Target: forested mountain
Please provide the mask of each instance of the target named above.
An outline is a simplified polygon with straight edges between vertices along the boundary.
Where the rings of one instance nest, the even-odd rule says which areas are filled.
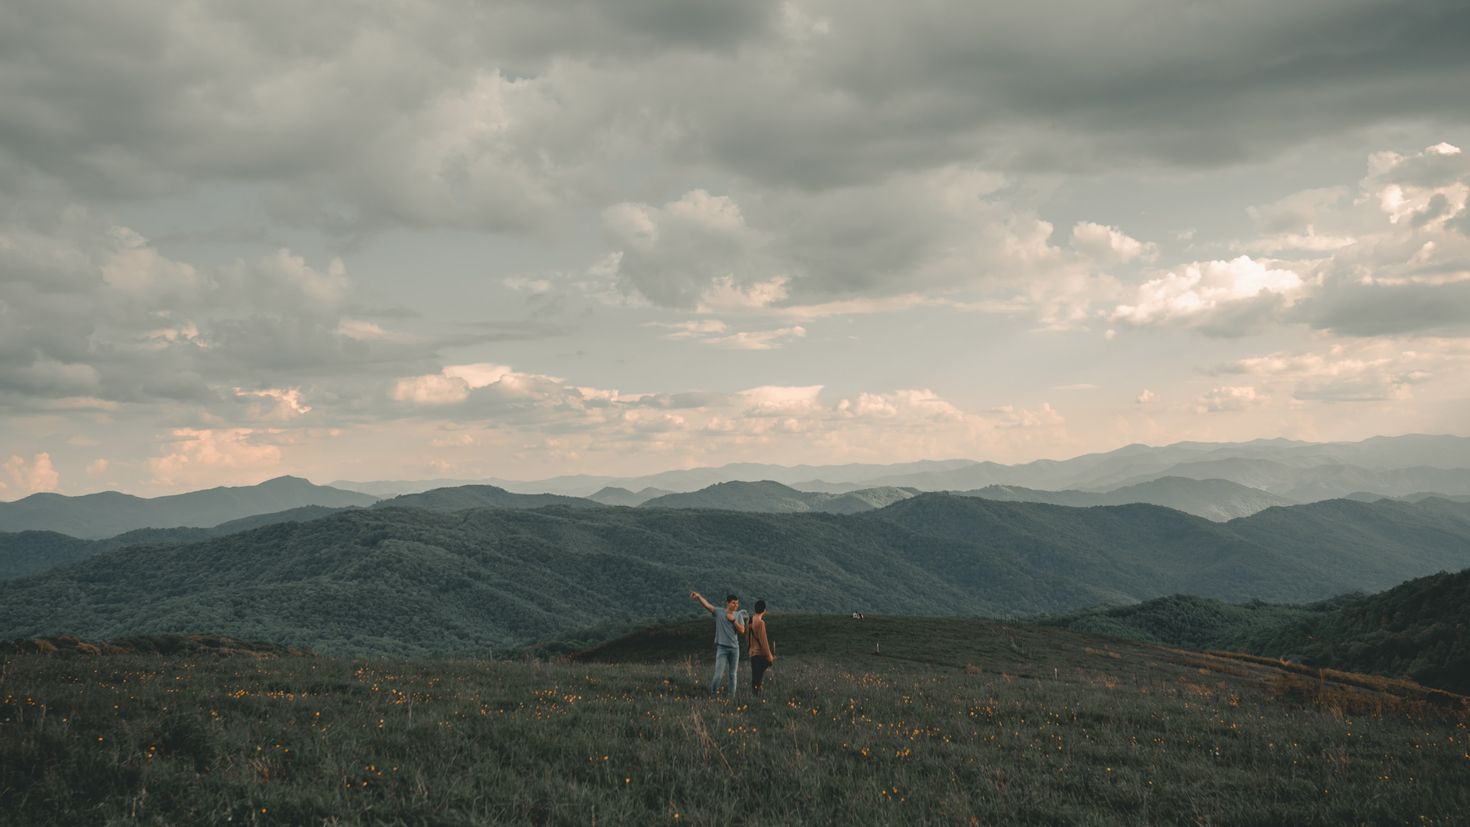
[[[1067,491],[1044,491],[1015,486],[990,486],[957,494],[997,500],[1046,503],[1076,507],[1144,503],[1163,506],[1216,521],[1223,521],[1256,513],[1270,507],[1294,504],[1289,499],[1224,480],[1197,480],[1181,477],[1165,477],[1105,492]]]
[[[1074,630],[1187,647],[1223,649],[1303,661],[1311,665],[1411,678],[1423,684],[1470,695],[1470,569],[1454,573],[1440,573],[1409,581],[1374,595],[1353,594],[1303,606],[1259,604],[1232,605],[1200,597],[1172,596],[1125,607],[1093,609],[1043,621]]]
[[[79,538],[100,539],[143,528],[210,527],[219,523],[306,506],[341,507],[371,505],[376,497],[312,484],[303,478],[283,476],[249,487],[223,487],[154,498],[142,498],[113,491],[74,497],[48,493],[35,494],[14,502],[0,503],[0,531],[53,531]]]
[[[492,485],[465,485],[454,487],[439,488],[420,493],[400,495],[391,499],[377,501],[375,507],[416,508],[440,511],[454,511],[486,507],[524,509],[552,506],[563,506],[577,508],[593,508],[602,507],[600,503],[585,498],[564,496],[553,494],[516,494]]]
[[[225,536],[258,527],[285,522],[302,522],[320,518],[345,509],[316,506],[306,506],[284,511],[247,517],[203,528],[139,529],[101,540],[79,539],[53,532],[32,531],[13,533],[0,533],[0,580],[29,576],[106,552],[137,545],[176,545]]]
[[[0,584],[0,638],[63,633],[98,639],[153,632],[211,632],[347,652],[468,652],[549,637],[566,629],[689,611],[688,591],[732,589],[788,610],[980,615],[1062,612],[1101,603],[1135,602],[1178,592],[1232,600],[1309,601],[1356,589],[1379,589],[1429,571],[1470,566],[1470,507],[1451,502],[1346,504],[1309,512],[1295,524],[1289,515],[1307,507],[1282,508],[1223,524],[1149,505],[1079,509],[926,493],[862,515],[767,514],[652,508],[477,509],[452,513],[403,508],[354,509],[305,523],[286,523],[188,545],[125,549],[36,577]],[[1391,527],[1398,540],[1383,548],[1378,534]]]

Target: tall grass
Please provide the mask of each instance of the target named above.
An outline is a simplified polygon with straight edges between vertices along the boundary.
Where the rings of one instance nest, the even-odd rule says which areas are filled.
[[[763,697],[750,697],[743,663],[741,695],[734,704],[706,697],[707,658],[624,664],[220,658],[11,656],[0,673],[0,812],[8,824],[797,824],[1229,824],[1233,825],[1466,824],[1470,806],[1470,744],[1464,714],[1390,700],[1374,713],[1287,691],[1240,666],[1218,672],[1185,659],[1142,662],[1136,649],[1082,648],[1025,678],[986,662],[959,666],[856,656],[795,655],[777,660]]]

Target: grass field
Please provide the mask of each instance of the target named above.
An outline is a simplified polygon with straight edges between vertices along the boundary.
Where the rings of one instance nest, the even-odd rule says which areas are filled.
[[[770,626],[779,657],[763,698],[750,697],[745,667],[736,704],[706,697],[711,632],[707,620],[649,630],[562,662],[358,661],[311,657],[7,656],[0,677],[0,812],[9,824],[926,824],[1219,824],[1223,825],[1470,824],[1470,736],[1464,699],[1385,679],[1293,669],[1270,661],[1192,653],[988,621],[772,616]]]

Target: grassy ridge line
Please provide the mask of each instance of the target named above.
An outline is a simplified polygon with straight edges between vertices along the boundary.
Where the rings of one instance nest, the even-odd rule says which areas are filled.
[[[1352,692],[1361,689],[1394,697],[1406,702],[1458,708],[1470,702],[1468,697],[1406,680],[1341,670],[1327,670],[1243,653],[1198,651],[1029,624],[1012,624],[983,619],[868,616],[861,620],[827,615],[772,615],[767,622],[779,669],[782,656],[799,659],[816,657],[854,669],[881,668],[1000,672],[1023,678],[1055,677],[1059,671],[1099,658],[1184,667],[1229,674],[1264,684],[1297,685],[1301,676],[1321,684],[1315,691]],[[702,619],[648,627],[572,655],[572,661],[590,663],[675,663],[709,659],[712,646],[712,622]],[[1134,680],[1156,681],[1149,673],[1133,672]]]
[[[16,824],[185,823],[579,824],[843,823],[857,825],[990,823],[1015,825],[1181,823],[1252,824],[1460,824],[1469,807],[1466,715],[1370,689],[1303,694],[1316,684],[1263,679],[1261,665],[1044,629],[996,627],[993,636],[963,634],[983,627],[978,621],[953,623],[934,648],[952,653],[939,665],[859,655],[845,618],[774,618],[789,642],[762,701],[712,702],[704,695],[708,653],[681,662],[643,663],[419,661],[318,658],[11,657],[0,672],[0,808]],[[881,640],[918,643],[911,618],[867,619]],[[852,648],[821,654],[797,646],[797,630],[814,646],[852,640]],[[707,645],[693,628],[679,641]],[[1033,663],[1028,677],[1004,667]]]

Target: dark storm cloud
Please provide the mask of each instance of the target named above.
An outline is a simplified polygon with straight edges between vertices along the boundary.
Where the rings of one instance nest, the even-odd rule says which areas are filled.
[[[1205,166],[1234,162],[1396,119],[1464,123],[1465,109],[1446,105],[1462,95],[1470,65],[1470,8],[1458,1],[1254,3],[1207,7],[1166,2],[1034,4],[1001,8],[965,3],[630,1],[621,2],[435,3],[387,12],[346,3],[130,4],[125,8],[60,0],[11,3],[0,31],[0,180],[53,179],[78,192],[136,194],[169,190],[214,178],[273,183],[281,189],[277,206],[322,225],[527,227],[564,200],[592,198],[607,158],[649,150],[663,159],[715,165],[769,185],[813,188],[872,181],[957,161],[1047,169],[1087,169],[1116,162]]]
[[[1449,284],[1334,284],[1301,307],[1301,314],[1312,326],[1348,336],[1376,336],[1417,333],[1463,334],[1470,331],[1470,280]]]

